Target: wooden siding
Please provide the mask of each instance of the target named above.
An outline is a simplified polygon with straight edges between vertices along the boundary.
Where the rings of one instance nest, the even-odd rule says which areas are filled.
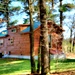
[[[16,26],[8,28],[8,37],[2,38],[0,36],[0,39],[3,39],[4,41],[3,46],[0,46],[0,52],[3,53],[9,54],[10,51],[10,54],[15,55],[30,55],[30,45],[29,32],[27,33],[20,34],[20,30],[21,31],[27,27],[28,26],[23,27],[25,26]],[[52,42],[51,40],[52,44],[52,48],[50,48],[50,52],[52,50],[57,50],[57,49],[61,51],[62,51],[62,47],[61,43],[62,41],[60,35],[60,33],[56,33],[57,31],[55,31],[54,26],[52,30],[51,29],[51,25],[52,25],[50,22],[48,26],[50,31],[49,32],[49,33],[52,37]],[[40,27],[38,27],[38,28],[34,30],[34,45],[35,55],[39,54],[38,53],[39,42],[40,34]],[[14,32],[10,31],[14,28],[16,28],[16,32]],[[60,31],[62,30],[57,26],[56,28],[60,29],[59,31]],[[55,42],[56,40],[57,42],[58,43]]]

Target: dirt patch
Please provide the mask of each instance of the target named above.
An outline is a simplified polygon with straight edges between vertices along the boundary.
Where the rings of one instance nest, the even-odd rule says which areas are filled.
[[[63,72],[56,72],[50,75],[75,75],[75,70],[71,71],[67,71]]]
[[[75,59],[75,53],[66,53],[66,58]]]
[[[70,71],[58,72],[51,73],[50,75],[75,75],[75,70],[72,70]],[[21,74],[24,75],[42,75],[40,74]]]

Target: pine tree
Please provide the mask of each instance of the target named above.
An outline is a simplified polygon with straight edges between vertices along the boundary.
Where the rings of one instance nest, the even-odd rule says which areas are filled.
[[[40,14],[41,28],[41,74],[44,75],[48,75],[49,73],[49,69],[50,71],[49,66],[49,52],[48,39],[48,32],[47,19],[46,9],[45,0],[41,0],[39,1],[40,7]]]
[[[3,15],[2,20],[3,18],[3,22],[4,20],[7,24],[7,28],[8,26],[9,28],[10,24],[14,24],[18,22],[17,20],[12,23],[10,22],[10,18],[13,14],[14,15],[15,10],[16,11],[18,11],[22,8],[20,6],[16,7],[10,6],[10,5],[12,1],[13,0],[1,0],[0,3],[1,3],[0,8],[1,9],[0,12],[0,16]]]
[[[34,37],[33,24],[33,18],[32,17],[33,11],[32,2],[33,4],[32,0],[28,0],[29,9],[30,19],[30,52],[31,60],[30,58],[31,64],[31,73],[35,73],[36,71],[35,61],[34,56],[35,56],[34,49]]]

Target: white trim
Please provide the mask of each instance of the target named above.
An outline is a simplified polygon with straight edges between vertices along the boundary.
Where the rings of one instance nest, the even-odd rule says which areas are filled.
[[[66,57],[67,56],[63,53],[60,54],[50,55],[50,58],[53,59],[65,59]]]
[[[18,55],[10,55],[6,54],[2,57],[5,58],[13,58],[26,59],[30,59],[30,56]],[[59,54],[58,56],[58,54],[52,55],[50,55],[50,58],[53,59],[65,59],[66,57],[67,56],[63,53]],[[38,57],[38,56],[34,56],[34,57],[37,61]]]
[[[2,57],[4,58],[15,58],[26,59],[30,59],[30,56],[18,55],[9,55],[7,54]],[[36,59],[38,59],[38,56],[33,57]]]

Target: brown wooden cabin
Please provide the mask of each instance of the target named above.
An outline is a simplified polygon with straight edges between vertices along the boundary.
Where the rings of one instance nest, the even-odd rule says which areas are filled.
[[[29,36],[30,32],[30,28],[29,24],[20,24],[20,25],[9,27],[8,29],[1,32],[0,33],[0,53],[6,54],[17,55],[22,55],[29,56],[30,54],[30,41]],[[56,54],[58,52],[59,53],[63,52],[62,49],[62,41],[61,34],[63,31],[63,29],[61,27],[50,21],[48,21],[49,36],[49,41],[50,53],[52,54]],[[38,53],[39,44],[40,32],[40,22],[36,21],[38,22],[34,22],[34,26],[33,24],[34,28],[34,47],[35,55],[39,54]],[[51,44],[50,42],[51,40]]]

